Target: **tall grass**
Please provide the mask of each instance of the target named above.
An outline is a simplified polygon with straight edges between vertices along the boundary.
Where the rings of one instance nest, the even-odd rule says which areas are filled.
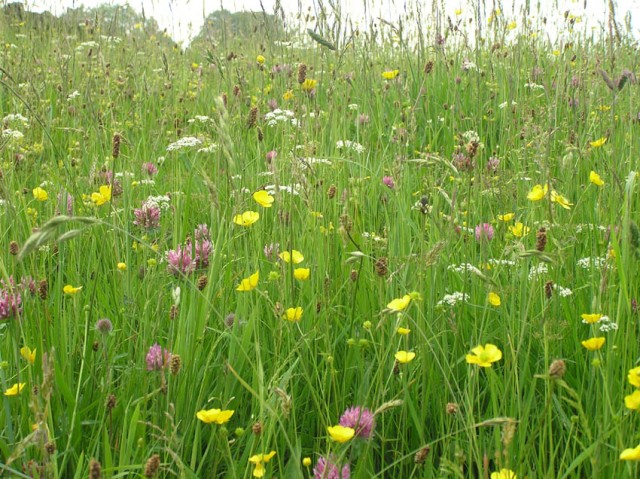
[[[277,452],[264,466],[268,477],[310,477],[320,456],[350,467],[351,477],[510,477],[506,469],[527,478],[637,477],[637,463],[619,460],[621,452],[640,443],[637,413],[625,407],[624,397],[634,392],[626,373],[638,365],[638,211],[636,179],[639,123],[637,42],[624,29],[620,38],[575,30],[563,11],[543,13],[564,23],[562,41],[548,42],[538,26],[489,10],[428,24],[422,12],[412,11],[402,25],[379,22],[361,30],[326,13],[302,23],[322,38],[319,44],[302,31],[250,39],[230,37],[182,50],[155,32],[136,27],[114,38],[118,20],[88,16],[76,17],[72,34],[56,23],[48,30],[2,17],[0,117],[21,113],[28,121],[5,119],[0,147],[3,305],[20,294],[21,308],[8,309],[0,326],[0,381],[4,392],[23,382],[21,393],[2,396],[0,443],[5,474],[12,477],[250,477],[261,469],[250,462],[253,455]],[[214,248],[205,267],[172,273],[167,253],[196,240],[201,225],[207,223]],[[374,436],[339,444],[327,432],[351,405],[375,412]],[[134,225],[134,212],[151,196],[165,196],[158,228]],[[489,343],[499,347],[503,357],[486,369],[465,361],[473,348]],[[204,424],[195,413],[214,408],[235,411],[225,424]],[[264,209],[251,195],[274,184],[273,207]],[[258,211],[260,218],[249,227],[233,223],[245,211]],[[590,352],[580,343],[594,335],[606,338],[603,348]],[[294,115],[270,126],[268,113],[277,107]],[[305,261],[295,266],[277,255],[300,250]],[[187,136],[199,139],[198,145],[168,150],[168,146]],[[527,198],[536,184],[549,187],[540,202]],[[260,278],[252,291],[236,290],[257,271]],[[609,319],[584,325],[582,313],[600,313]],[[387,305],[407,294],[412,298],[401,312]],[[398,351],[415,352],[415,359],[403,365],[394,358]],[[287,308],[303,309],[300,321],[285,321]],[[161,348],[158,363],[145,358],[156,342]],[[295,279],[294,268],[310,268],[309,280]],[[111,197],[100,205],[100,187],[111,186]],[[318,82],[306,92],[301,76]],[[590,171],[597,172],[605,184],[596,186]],[[489,302],[490,292],[499,295],[500,305]],[[66,295],[66,285],[83,288]]]

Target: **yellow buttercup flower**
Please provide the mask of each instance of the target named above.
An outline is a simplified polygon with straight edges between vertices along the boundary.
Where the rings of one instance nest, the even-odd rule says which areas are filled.
[[[517,28],[517,23],[514,21],[513,21],[508,24],[507,23],[506,29],[510,31],[511,30],[515,30],[513,29]]]
[[[515,213],[509,213],[502,215],[498,215],[498,219],[501,221],[505,222],[509,222],[515,217]]]
[[[283,251],[279,256],[281,260],[287,263],[299,264],[304,260],[304,256],[299,251],[295,250],[289,251]]]
[[[19,394],[23,389],[25,387],[26,383],[15,383],[12,387],[8,388],[4,393],[5,396],[15,396]]]
[[[602,137],[598,139],[590,142],[590,146],[593,148],[598,148],[602,146],[607,142],[608,138],[606,137]]]
[[[603,337],[594,337],[589,339],[581,342],[582,346],[589,351],[595,351],[601,349],[605,342],[605,338]]]
[[[79,293],[82,288],[82,286],[75,287],[71,285],[65,285],[63,288],[63,293],[67,294],[68,295],[74,295],[78,293]]]
[[[600,175],[595,172],[596,171],[591,170],[590,172],[589,179],[590,183],[591,183],[597,186],[603,186],[604,182],[600,176]]]
[[[408,335],[411,331],[411,329],[406,328],[402,327],[398,327],[396,331],[398,334],[403,335]]]
[[[37,349],[32,350],[27,346],[23,346],[20,350],[20,352],[21,356],[31,364],[35,364],[36,353]]]
[[[580,315],[582,316],[581,317],[585,323],[592,324],[598,322],[603,316],[602,314],[596,313],[584,313]]]
[[[398,363],[402,364],[406,364],[410,362],[416,357],[416,353],[414,352],[409,352],[401,350],[395,353],[395,358]]]
[[[394,312],[399,312],[403,311],[407,308],[411,301],[411,296],[407,294],[401,298],[397,298],[388,303],[386,307],[390,310]]]
[[[490,292],[488,296],[488,300],[491,305],[496,307],[501,305],[501,300],[500,296],[496,293],[494,292]]]
[[[233,415],[235,410],[229,410],[211,409],[209,410],[201,410],[196,413],[196,417],[203,422],[207,424],[213,424],[211,423],[222,424],[228,422]]]
[[[112,189],[110,185],[103,185],[99,187],[99,192],[95,192],[91,194],[91,200],[96,206],[100,206],[110,201],[112,193]]]
[[[258,55],[256,58],[256,62],[261,65],[265,63],[265,57],[262,55]]]
[[[620,454],[619,459],[622,460],[627,460],[640,461],[640,445],[636,446],[638,447],[626,449]]]
[[[241,214],[235,215],[233,219],[234,223],[241,226],[250,226],[256,222],[260,217],[259,213],[252,211],[246,211]]]
[[[627,377],[629,384],[637,388],[640,388],[640,366],[632,369],[628,371],[628,375]]]
[[[490,344],[486,344],[485,346],[479,345],[471,350],[472,354],[466,354],[466,362],[469,364],[476,364],[481,367],[491,367],[493,363],[502,359],[502,353],[497,346]]]
[[[260,205],[266,208],[271,208],[274,201],[274,197],[269,194],[266,190],[255,191],[252,196],[255,201]]]
[[[276,454],[276,451],[272,451],[267,454],[260,454],[254,455],[249,458],[250,463],[254,464],[253,476],[258,478],[263,477],[266,471],[264,464],[269,462]]]
[[[552,190],[551,195],[551,201],[554,202],[558,204],[565,209],[572,209],[570,208],[573,204],[574,203],[570,203],[569,200],[562,195],[558,193],[554,190]]]
[[[304,459],[303,457],[302,463],[304,467],[310,467],[312,463],[312,461],[310,457],[305,457]]]
[[[309,279],[310,275],[310,269],[308,268],[295,268],[293,272],[294,278],[300,281],[305,281]]]
[[[300,321],[303,313],[303,309],[301,307],[297,307],[293,308],[293,307],[285,310],[285,312],[283,316],[283,320],[284,319],[291,322],[295,322]]]
[[[530,228],[525,226],[524,226],[522,222],[516,222],[516,224],[512,226],[509,227],[509,231],[516,237],[520,238],[527,234],[530,230]]]
[[[490,479],[517,479],[517,477],[516,473],[509,469],[504,468],[499,471],[491,473]]]
[[[355,434],[355,430],[352,428],[339,425],[335,425],[337,426],[328,427],[327,430],[332,440],[341,443],[345,443],[353,438]]]
[[[48,198],[48,194],[44,189],[40,187],[35,187],[32,191],[33,196],[36,201],[42,202],[46,201]]]
[[[527,198],[531,201],[539,201],[543,199],[546,195],[548,191],[548,185],[546,184],[543,186],[539,184],[536,184],[527,195]]]
[[[291,90],[287,90],[282,96],[283,100],[286,101],[291,100],[293,97],[294,99],[294,92]]]
[[[632,394],[625,396],[624,400],[625,404],[625,407],[632,410],[640,410],[640,390],[635,390]]]
[[[257,271],[248,277],[241,280],[240,285],[236,289],[236,291],[245,292],[251,291],[256,288],[259,280],[259,271]]]
[[[127,267],[126,263],[122,262],[118,262],[117,265],[117,269],[120,271],[126,271]]]
[[[301,85],[302,89],[307,92],[310,92],[316,88],[317,84],[317,80],[313,79],[308,79],[307,77]]]
[[[399,70],[395,69],[396,70],[391,70],[383,71],[381,74],[384,79],[389,80],[395,79],[398,75],[400,73]]]

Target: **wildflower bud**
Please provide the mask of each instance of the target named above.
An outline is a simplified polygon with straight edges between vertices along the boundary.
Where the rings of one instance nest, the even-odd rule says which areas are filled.
[[[10,254],[16,256],[19,252],[19,244],[15,241],[11,241],[9,245],[9,250]]]
[[[553,281],[550,280],[546,282],[544,288],[545,292],[545,296],[547,299],[551,299],[553,294],[553,288],[554,284]]]
[[[425,464],[424,463],[430,451],[430,445],[426,445],[420,449],[415,455],[414,458],[414,462],[419,465]]]
[[[259,126],[257,129],[257,137],[259,142],[262,142],[264,138],[264,135],[262,130]]]
[[[319,300],[316,304],[316,313],[320,313],[322,308],[322,304]]]
[[[263,431],[263,427],[262,423],[258,421],[259,422],[255,422],[252,426],[252,433],[257,436],[261,435]]]
[[[399,375],[400,371],[400,369],[398,361],[396,361],[394,362],[393,373],[395,375]]]
[[[111,321],[107,318],[102,318],[97,321],[95,325],[95,329],[101,333],[106,335],[110,333],[113,329],[113,325]]]
[[[106,405],[106,409],[109,411],[110,411],[114,408],[115,408],[117,401],[116,397],[114,394],[110,394],[107,399]]]
[[[239,427],[235,429],[234,433],[236,436],[237,437],[241,437],[243,436],[245,432],[244,428]]]
[[[537,231],[536,236],[536,244],[535,249],[540,252],[543,252],[546,246],[547,240],[547,233],[545,228],[543,227],[542,227]]]
[[[388,262],[387,264],[388,259],[385,257],[380,257],[375,261],[374,266],[374,270],[377,275],[381,277],[383,277],[387,275],[388,271]]]
[[[427,74],[431,73],[432,69],[433,71],[434,62],[431,60],[430,60],[425,64],[424,69],[424,73]]]
[[[54,453],[56,448],[55,443],[54,443],[50,441],[45,444],[45,450],[47,453],[47,454],[51,455]]]
[[[327,191],[327,195],[329,199],[333,199],[335,196],[337,192],[337,188],[334,184],[330,185]]]
[[[101,463],[93,458],[90,460],[89,467],[89,479],[100,479],[101,477]]]
[[[241,92],[240,87],[238,85],[234,85],[233,90],[233,95],[236,97],[240,96]]]
[[[171,320],[173,320],[178,316],[179,312],[179,310],[178,306],[174,304],[174,305],[171,306],[169,316]]]
[[[154,454],[147,460],[144,471],[144,477],[151,478],[155,476],[159,468],[160,464],[160,457],[158,454]]]
[[[230,313],[225,317],[224,321],[225,325],[229,328],[232,328],[235,322],[235,317],[236,317],[235,313]]]
[[[266,153],[266,160],[267,164],[271,164],[273,161],[277,156],[277,151],[273,150],[270,151]]]
[[[119,157],[120,153],[120,148],[121,138],[120,134],[116,133],[113,135],[112,144],[112,156],[115,160]]]
[[[459,408],[458,404],[450,402],[446,404],[446,413],[450,415],[456,414],[458,412]]]
[[[100,344],[98,340],[95,340],[92,345],[92,349],[95,353],[96,352],[99,350]]]
[[[252,107],[249,113],[249,114],[246,125],[247,125],[247,129],[249,129],[253,128],[256,124],[258,113],[258,108],[256,107]]]
[[[303,457],[302,463],[304,467],[310,467],[312,463],[312,461],[310,457],[305,457],[304,459]]]
[[[566,371],[566,365],[564,361],[560,359],[557,359],[552,362],[549,368],[549,377],[556,379],[561,379],[564,375]]]
[[[356,282],[358,278],[358,271],[354,269],[352,269],[350,273],[350,279],[352,282]]]
[[[48,283],[46,279],[42,279],[38,284],[38,293],[39,297],[43,300],[46,300],[48,296]]]
[[[370,330],[372,326],[372,325],[371,321],[365,321],[363,324],[363,328],[366,330]]]
[[[228,97],[226,93],[222,93],[222,95],[221,96],[224,107],[227,108],[228,101]]]
[[[306,79],[307,69],[307,65],[303,63],[300,63],[298,67],[298,71],[297,80],[299,84],[300,84],[304,83]]]
[[[171,374],[175,376],[176,375],[180,372],[182,365],[181,357],[180,356],[176,354],[172,354],[170,360],[170,370]]]
[[[348,215],[345,214],[340,216],[340,223],[342,227],[343,227],[345,231],[350,232],[353,226],[353,224],[351,220]]]
[[[208,283],[208,278],[206,274],[203,274],[198,278],[197,283],[197,287],[200,291],[204,290]]]

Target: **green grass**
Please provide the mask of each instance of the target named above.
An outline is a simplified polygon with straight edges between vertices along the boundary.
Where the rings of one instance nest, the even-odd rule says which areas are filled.
[[[19,112],[30,122],[10,121],[3,128],[22,131],[24,138],[0,140],[1,275],[5,283],[31,277],[34,286],[21,288],[22,310],[0,322],[1,389],[25,382],[21,394],[3,397],[0,412],[0,452],[8,477],[88,477],[91,459],[100,461],[102,477],[144,477],[150,457],[159,454],[157,477],[252,477],[251,455],[277,451],[266,466],[266,477],[309,478],[320,455],[351,466],[351,477],[487,477],[503,468],[528,478],[637,477],[637,464],[619,460],[620,452],[640,443],[639,418],[623,402],[635,389],[627,381],[627,372],[638,365],[638,152],[640,148],[636,81],[632,78],[618,91],[609,89],[599,70],[617,80],[625,69],[638,73],[637,42],[568,31],[572,42],[549,44],[530,27],[508,31],[509,18],[501,17],[469,46],[450,28],[444,47],[434,43],[435,25],[423,24],[413,11],[406,20],[424,29],[420,40],[381,23],[377,40],[369,33],[332,34],[325,19],[317,32],[338,48],[334,51],[298,33],[285,40],[307,40],[303,49],[285,46],[269,35],[248,42],[234,37],[181,50],[163,37],[134,28],[127,36],[99,17],[70,35],[61,26],[39,31],[2,17],[0,119]],[[184,275],[168,271],[167,252],[194,239],[199,224],[208,224],[214,249],[206,266]],[[330,439],[326,428],[337,424],[346,408],[356,405],[376,411],[374,437],[340,444]],[[150,196],[170,196],[156,229],[134,226],[134,211]],[[488,343],[498,345],[503,358],[486,369],[465,362],[472,348]],[[174,370],[147,371],[145,356],[155,342],[171,352]],[[251,194],[269,185],[294,187],[297,194],[278,191],[271,209],[257,205]],[[90,196],[110,181],[105,173],[113,171],[122,192],[98,207]],[[271,100],[294,114],[299,123],[270,126],[266,117]],[[263,252],[271,244],[304,254],[303,263],[293,266]],[[235,411],[224,425],[201,423],[195,412],[213,408]],[[608,333],[581,322],[582,313],[602,313],[618,326]],[[300,64],[317,83],[314,95],[304,91],[297,79]],[[234,224],[233,217],[251,209],[261,217],[248,228]],[[389,312],[386,304],[409,293],[414,297],[402,313]],[[491,241],[476,241],[475,226],[489,222],[496,233]],[[184,137],[197,137],[202,144],[168,152],[167,146]],[[607,338],[602,349],[590,353],[580,343],[593,335]],[[535,184],[550,185],[544,200],[533,202],[526,197]],[[258,270],[257,288],[241,293],[236,287]],[[547,374],[556,359],[563,359],[567,371],[561,379]],[[400,350],[416,352],[414,361],[397,365],[394,355]],[[286,308],[302,307],[300,322],[283,321]],[[104,335],[94,326],[100,318],[109,318],[114,330]],[[295,266],[312,270],[307,282],[293,279]],[[552,201],[551,189],[569,199],[569,210]],[[347,139],[365,147],[362,153],[336,146]],[[37,350],[33,365],[20,355],[23,345]],[[547,229],[544,252],[535,250],[540,227]],[[457,291],[467,298],[451,306],[442,299]],[[151,183],[142,165],[149,161],[159,168]],[[509,229],[520,221],[529,230],[520,238]],[[37,201],[32,191],[40,185],[48,194],[47,201]],[[592,169],[604,179],[603,187],[589,182]],[[64,285],[83,286],[76,295],[64,294]],[[583,258],[602,258],[596,266],[580,266]],[[431,449],[419,465],[414,458],[426,445]],[[385,81],[381,72],[396,69],[400,75]],[[488,302],[491,291],[501,296],[499,307]],[[73,196],[73,210],[67,213],[66,192]],[[383,176],[393,177],[394,189],[383,185]],[[104,37],[119,31],[120,44]],[[507,223],[497,216],[515,213]],[[122,139],[114,156],[114,137]],[[210,152],[196,151],[216,143]]]

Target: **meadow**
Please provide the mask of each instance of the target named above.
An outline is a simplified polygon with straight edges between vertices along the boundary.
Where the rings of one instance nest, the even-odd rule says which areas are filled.
[[[404,24],[379,21],[362,30],[329,14],[299,18],[301,29],[279,31],[255,14],[254,36],[226,34],[179,47],[144,19],[82,11],[46,28],[9,15],[0,15],[0,387],[0,476],[22,478],[121,478],[125,477],[232,478],[632,478],[640,475],[639,187],[640,123],[638,45],[628,26],[610,21],[602,31],[580,30],[581,19],[560,11],[544,13],[559,23],[563,37],[551,41],[543,26],[489,8],[485,16],[463,11],[448,19],[411,12]]]

